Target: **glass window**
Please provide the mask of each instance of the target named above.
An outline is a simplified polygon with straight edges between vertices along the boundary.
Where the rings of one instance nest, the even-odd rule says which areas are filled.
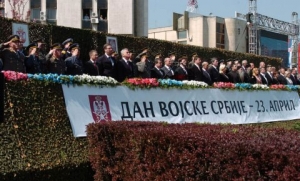
[[[216,39],[216,43],[219,44],[225,44],[225,35],[223,34],[217,33],[216,36],[217,36]]]
[[[221,44],[217,44],[217,46],[216,47],[221,49],[225,49],[225,46]]]
[[[219,23],[217,23],[217,28],[216,26],[217,30],[216,32],[219,33],[225,33],[225,24]]]
[[[186,39],[187,37],[187,31],[179,31],[178,34],[178,39]]]
[[[35,9],[31,9],[31,17],[32,21],[33,19],[38,20],[40,19],[40,13],[41,9],[39,8],[33,8]]]
[[[0,9],[0,17],[4,17],[5,15],[4,9]]]
[[[56,9],[49,8],[48,10],[47,8],[47,19],[50,20],[56,20]]]

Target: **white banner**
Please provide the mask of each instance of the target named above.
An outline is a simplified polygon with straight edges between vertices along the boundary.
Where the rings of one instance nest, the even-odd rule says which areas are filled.
[[[284,120],[299,119],[300,115],[299,97],[296,91],[246,91],[213,89],[196,89],[190,90],[168,89],[142,89],[132,90],[124,86],[110,87],[101,88],[94,86],[72,86],[62,85],[67,110],[73,131],[75,137],[79,137],[86,136],[86,126],[90,123],[111,120],[115,121],[124,120],[149,121],[162,121],[170,123],[191,123],[195,122],[204,123],[221,123],[242,124],[267,122]]]

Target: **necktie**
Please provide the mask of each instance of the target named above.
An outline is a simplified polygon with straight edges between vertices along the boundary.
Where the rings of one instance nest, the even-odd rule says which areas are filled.
[[[108,57],[108,58],[111,62],[112,66],[114,66],[114,63],[111,57]],[[128,64],[128,63],[127,62],[127,64]]]

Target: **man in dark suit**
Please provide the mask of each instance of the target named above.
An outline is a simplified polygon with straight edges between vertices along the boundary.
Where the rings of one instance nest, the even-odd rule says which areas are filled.
[[[212,81],[213,83],[215,82],[219,82],[219,72],[217,66],[218,68],[218,59],[214,57],[214,58],[211,59],[211,63],[212,65],[208,70],[209,73]]]
[[[280,85],[281,84],[286,85],[287,83],[287,81],[285,77],[285,69],[283,68],[281,68],[279,72],[280,72],[277,78],[277,79]]]
[[[1,58],[3,62],[3,70],[8,70],[26,73],[26,70],[24,62],[25,56],[21,53],[19,51],[18,52],[20,39],[18,35],[13,35],[9,36],[5,44],[4,42],[1,47],[6,47],[2,50],[0,59]]]
[[[298,85],[297,75],[297,71],[296,68],[293,68],[291,71],[290,79],[292,80],[293,84],[294,85]]]
[[[265,73],[265,77],[266,77],[269,84],[269,85],[273,84],[273,76],[271,72],[271,70],[272,66],[270,65],[268,65],[267,68],[267,72]]]
[[[175,73],[175,79],[178,80],[188,80],[187,62],[187,57],[188,56],[184,55],[179,59],[179,66],[176,68]]]
[[[154,68],[151,69],[151,76],[152,78],[163,79],[164,77],[164,73],[161,69],[162,65],[162,61],[161,58],[155,58],[155,64]]]
[[[129,51],[127,48],[125,48],[121,50],[121,53],[122,59],[117,62],[117,68],[116,66],[117,76],[117,80],[118,82],[122,82],[127,78],[132,78],[133,76],[133,67],[132,62],[129,61],[130,56]]]
[[[271,84],[271,82],[269,83],[267,78],[266,77],[266,72],[264,67],[263,67],[261,68],[260,69],[260,77],[262,81],[262,84],[269,85]]]
[[[202,80],[202,75],[201,62],[201,58],[199,56],[195,56],[194,59],[194,63],[191,67],[188,72],[189,72],[189,80],[203,81]]]
[[[90,60],[89,60],[85,62],[84,61],[83,68],[83,72],[86,74],[90,75],[95,76],[99,75],[99,72],[98,67],[96,63],[96,61],[98,58],[98,54],[96,50],[91,50],[89,53]]]
[[[115,58],[113,57],[112,56],[113,50],[111,45],[109,44],[105,44],[103,47],[105,54],[100,57],[97,59],[96,63],[98,67],[99,73],[99,75],[106,76],[108,76],[116,79],[117,78],[116,71],[116,66],[117,62]]]
[[[203,62],[202,65],[202,74],[203,72],[202,80],[206,83],[211,86],[213,83],[211,78],[210,75],[207,70],[208,70],[208,62]]]
[[[162,77],[166,79],[170,78],[168,79],[173,79],[173,78],[175,74],[174,70],[171,68],[172,62],[171,64],[171,59],[168,57],[167,56],[164,60],[164,65],[165,63],[164,67],[161,68],[161,69],[164,73],[164,77]]]
[[[241,83],[241,81],[240,77],[238,73],[238,68],[236,64],[232,65],[231,71],[228,73],[229,81],[233,83]]]

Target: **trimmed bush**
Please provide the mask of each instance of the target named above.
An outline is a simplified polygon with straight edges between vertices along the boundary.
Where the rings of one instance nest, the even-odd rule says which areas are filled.
[[[94,180],[188,180],[300,180],[300,133],[295,131],[290,131],[282,129],[266,129],[252,126],[212,125],[182,124],[184,125],[147,122],[129,122],[121,121],[119,122],[113,122],[97,124],[90,124],[87,129],[89,146],[90,161],[95,172]]]
[[[15,81],[5,83],[5,106],[4,113],[5,119],[0,122],[0,179],[1,181],[5,180],[9,181],[16,180],[25,181],[23,180],[64,181],[86,181],[93,180],[94,173],[91,168],[88,158],[87,142],[86,138],[74,138],[69,120],[67,115],[61,85],[36,81]]]

